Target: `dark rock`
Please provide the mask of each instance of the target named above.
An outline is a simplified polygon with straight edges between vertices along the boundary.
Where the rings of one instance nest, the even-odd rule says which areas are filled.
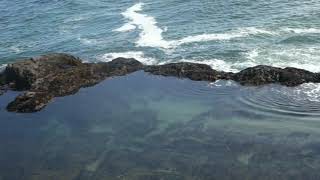
[[[76,93],[81,87],[86,87],[94,85],[105,79],[106,77],[113,76],[121,76],[142,69],[143,65],[139,62],[133,59],[129,59],[119,58],[113,61],[105,63],[84,63],[79,59],[67,54],[51,54],[32,59],[23,60],[13,64],[8,65],[3,73],[0,77],[3,81],[7,88],[4,88],[5,85],[0,86],[0,94],[5,91],[5,89],[10,89],[18,91],[27,91],[27,92],[19,96],[7,106],[7,111],[20,112],[33,112],[41,110],[53,97],[64,96]]]
[[[2,95],[9,89],[8,86],[2,85],[4,86],[0,86],[0,97]]]
[[[281,70],[280,68],[276,68],[268,66],[255,66],[257,67],[248,68],[241,71],[233,76],[233,80],[237,81],[238,82],[243,85],[260,85],[270,83],[274,83],[279,82]]]
[[[8,104],[7,109],[8,111],[12,111],[24,113],[33,112],[38,111],[45,107],[47,104],[53,97],[54,96],[49,93],[45,92],[27,92],[23,94],[18,96],[14,101]]]
[[[203,81],[215,81],[219,79],[228,80],[233,80],[243,85],[251,86],[266,85],[264,84],[276,83],[287,86],[296,86],[305,83],[312,82],[316,83],[320,82],[320,75],[317,73],[313,73],[305,70],[294,68],[289,67],[284,69],[280,68],[262,65],[257,66],[245,69],[237,73],[224,72],[213,70],[210,66],[202,64],[190,63],[185,63],[174,63],[157,66],[149,66],[145,68],[145,71],[155,75],[172,76],[183,78],[188,78],[192,80]]]
[[[294,68],[285,68],[285,69],[268,66],[261,65],[259,66],[253,67],[245,69],[235,74],[234,75],[232,79],[238,82],[243,85],[250,85],[254,86],[267,84],[274,83],[278,83],[282,85],[289,86],[296,86],[304,83],[313,82],[319,82],[320,78],[318,77],[320,76],[315,73],[310,72],[305,70]]]
[[[320,82],[320,78],[319,74],[310,72],[302,69],[292,68],[293,67],[288,67],[284,69],[283,70],[280,76],[280,84],[288,86],[296,86],[305,83],[313,82],[314,83],[318,83]]]
[[[155,66],[149,66],[145,68],[145,71],[151,73],[155,75],[171,76],[175,76],[181,78],[188,78],[192,80],[201,81],[215,81],[219,79],[231,79],[231,78],[233,74],[231,73],[220,72],[212,69],[209,65],[202,64],[182,62],[180,63],[172,63],[163,65]]]
[[[309,82],[320,83],[320,74],[310,72],[305,70],[294,68],[279,68],[262,65],[245,69],[237,73],[232,73],[213,70],[210,66],[204,64],[190,63],[185,62],[151,66],[146,66],[134,59],[118,58],[110,62],[92,63],[83,63],[79,58],[66,54],[51,54],[29,59],[16,62],[7,66],[3,73],[0,72],[0,95],[9,89],[19,91],[27,91],[20,95],[6,107],[8,111],[19,112],[33,112],[38,111],[45,107],[54,97],[64,96],[76,93],[80,88],[94,85],[111,76],[122,76],[140,70],[156,75],[171,76],[182,78],[187,78],[198,81],[215,81],[220,79],[227,80],[233,80],[238,82],[243,85],[249,85],[254,86],[275,83],[287,86],[295,86]]]
[[[26,90],[30,89],[35,82],[36,81],[53,74],[57,74],[62,71],[64,71],[73,67],[78,67],[82,65],[80,60],[72,56],[65,54],[52,54],[50,55],[45,55],[38,58],[32,58],[28,60],[19,61],[13,64],[9,64],[6,68],[4,72],[5,77],[7,83],[11,83],[11,82],[15,84],[14,89],[17,90]]]

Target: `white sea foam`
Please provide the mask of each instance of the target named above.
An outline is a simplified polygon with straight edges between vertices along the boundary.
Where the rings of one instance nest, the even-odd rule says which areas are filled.
[[[164,40],[161,34],[165,31],[164,30],[158,27],[156,21],[154,17],[139,13],[141,11],[144,4],[142,3],[138,3],[133,6],[129,8],[124,12],[121,14],[126,18],[131,21],[130,22],[121,27],[117,29],[118,31],[131,30],[133,29],[133,26],[136,26],[142,31],[139,36],[140,36],[137,42],[136,43],[140,46],[160,47],[163,48],[170,48],[170,42]]]
[[[157,62],[154,58],[145,56],[145,54],[143,52],[139,51],[129,51],[129,52],[111,53],[103,54],[105,55],[101,56],[100,61],[102,61],[107,62],[120,57],[127,58],[133,58],[138,60],[144,64],[149,65],[156,64]]]
[[[222,60],[216,61],[205,61],[201,62],[209,65],[218,70],[237,72],[246,68],[255,66],[260,65],[268,65],[282,68],[289,67],[293,67],[307,70],[313,72],[320,72],[320,47],[314,47],[304,48],[288,47],[282,48],[258,48],[251,51],[245,53],[245,59],[237,62],[230,63]]]
[[[260,28],[254,27],[243,27],[245,28],[240,28],[238,29],[240,32],[241,33],[249,35],[261,34],[272,35],[278,35],[279,33],[275,31],[272,31]]]
[[[119,28],[114,30],[115,31],[121,32],[125,32],[130,31],[136,29],[136,26],[130,23],[128,23]]]
[[[233,64],[237,69],[241,69],[258,65],[262,64],[265,65],[269,65],[277,67],[293,67],[305,69],[314,72],[320,72],[320,62],[318,61],[320,58],[320,48],[318,47],[299,48],[293,47],[287,47],[283,48],[273,48],[255,49],[246,53],[246,61]]]
[[[284,68],[285,67],[293,67],[300,68],[308,70],[312,72],[320,72],[320,62],[316,60],[320,59],[320,48],[292,48],[287,47],[286,49],[277,48],[265,49],[254,49],[250,51],[245,54],[245,59],[237,62],[228,62],[224,60],[218,59],[207,59],[203,60],[185,59],[175,60],[159,61],[154,58],[146,56],[142,51],[135,51],[116,53],[108,53],[102,56],[99,60],[105,61],[109,61],[114,59],[118,57],[130,58],[134,58],[140,61],[145,64],[150,65],[160,65],[173,62],[186,62],[207,64],[216,70],[230,72],[238,72],[246,68],[255,66],[260,65],[267,65]]]
[[[264,34],[273,35],[277,33],[253,27],[240,28],[236,30],[225,33],[201,34],[202,35],[189,36],[181,39],[175,40],[165,40],[162,35],[163,32],[167,31],[166,27],[163,29],[157,26],[157,22],[155,18],[151,16],[144,14],[140,13],[144,4],[143,3],[139,3],[129,8],[124,12],[122,14],[125,18],[129,20],[129,22],[114,31],[118,31],[123,32],[134,30],[137,26],[141,31],[139,38],[136,42],[137,46],[142,46],[162,48],[166,49],[173,48],[180,45],[189,43],[211,41],[223,41],[230,40],[236,38],[240,38],[245,37],[251,35],[260,34]]]
[[[173,42],[173,44],[178,45],[189,43],[199,42],[212,41],[222,41],[231,40],[237,38],[242,38],[247,36],[260,34],[275,35],[278,33],[274,32],[273,32],[262,29],[259,29],[255,27],[247,27],[245,28],[240,28],[236,30],[228,32],[229,33],[220,33],[206,34],[191,36],[189,36],[180,40]]]
[[[188,60],[184,59],[180,61],[185,62],[197,63],[206,64],[212,67],[213,69],[222,71],[231,72],[236,72],[240,70],[234,68],[232,64],[233,63],[229,63],[223,60],[218,59],[202,60]]]
[[[320,58],[320,48],[316,47],[302,48],[286,47],[285,49],[281,48],[277,48],[255,49],[246,53],[245,54],[245,59],[237,62],[227,62],[223,60],[216,59],[206,60],[181,60],[181,61],[197,63],[201,63],[209,65],[214,69],[223,71],[232,72],[238,72],[244,69],[249,67],[253,67],[259,65],[268,65],[283,68],[288,67],[292,67],[304,69],[308,70],[312,72],[320,72],[320,62],[318,61]]]
[[[121,14],[130,21],[114,31],[125,32],[133,30],[137,28],[141,30],[141,33],[139,34],[139,38],[136,42],[137,46],[142,46],[162,48],[167,49],[174,48],[183,44],[199,42],[212,41],[226,41],[231,40],[237,38],[243,38],[252,35],[257,35],[261,34],[266,35],[279,35],[283,31],[287,32],[300,33],[320,33],[320,29],[312,28],[284,28],[281,30],[273,31],[255,27],[245,27],[234,30],[224,33],[215,33],[203,34],[185,37],[180,39],[172,40],[165,40],[162,35],[167,29],[166,27],[162,28],[158,27],[156,19],[154,17],[141,13],[144,3],[138,3],[133,6],[129,8]]]
[[[212,33],[189,36],[180,39],[170,40],[163,39],[163,34],[168,28],[160,28],[155,18],[151,16],[141,13],[144,3],[138,3],[129,8],[121,14],[129,21],[121,27],[115,30],[116,31],[124,32],[138,29],[141,31],[136,42],[137,46],[143,46],[160,48],[166,50],[166,52],[170,49],[174,51],[174,48],[184,44],[209,41],[228,41],[234,39],[257,35],[272,36],[282,35],[284,33],[320,33],[320,29],[312,28],[284,28],[275,30],[271,30],[255,27],[244,27],[220,33]],[[181,61],[203,63],[210,65],[214,69],[233,72],[237,72],[245,68],[262,64],[280,67],[288,67],[288,66],[300,68],[315,72],[320,72],[320,48],[303,48],[291,47],[279,47],[257,48],[245,54],[245,59],[237,62],[229,62],[217,59],[201,60],[179,60]],[[142,61],[148,64],[160,64],[167,63],[168,61],[159,63],[155,59],[147,57],[142,52],[115,53],[104,55],[113,58],[116,56],[132,57]]]
[[[298,34],[302,34],[313,33],[318,34],[320,33],[320,29],[314,28],[284,28],[283,30],[287,32],[290,32]]]
[[[236,38],[244,37],[245,35],[246,34],[238,33],[229,33],[223,34],[224,33],[220,34],[206,34],[191,36],[189,36],[180,40],[174,41],[172,44],[177,46],[178,45],[184,44],[197,42],[214,41],[230,40]]]
[[[141,51],[129,51],[129,52],[109,53],[103,55],[99,58],[97,58],[101,61],[107,62],[117,58],[119,57],[128,58],[133,58],[138,60],[144,64],[149,65],[161,65],[169,63],[178,62],[184,62],[197,63],[206,64],[213,68],[213,69],[222,71],[231,72],[238,72],[239,70],[234,67],[232,63],[229,63],[225,61],[217,59],[203,60],[198,60],[184,59],[176,61],[159,61],[154,58],[150,57],[148,57]]]
[[[99,42],[95,39],[92,39],[79,37],[78,39],[82,44],[89,45],[93,45],[98,43]]]

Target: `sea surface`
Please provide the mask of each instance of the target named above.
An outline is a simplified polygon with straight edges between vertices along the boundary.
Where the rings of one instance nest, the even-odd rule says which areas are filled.
[[[199,82],[171,77],[154,76],[140,71],[126,76],[110,78],[95,86],[81,89],[77,94],[65,97],[56,98],[42,111],[30,114],[8,113],[5,108],[20,92],[8,92],[0,97],[0,180],[145,180],[320,180],[320,84],[309,83],[294,87],[286,87],[275,84],[255,87],[241,86],[233,81]],[[54,52],[70,53],[89,62],[106,62],[118,57],[133,57],[147,65],[181,61],[205,63],[218,70],[237,72],[245,68],[261,64],[283,67],[291,66],[320,73],[320,2],[316,0],[269,0],[142,0],[138,1],[116,0],[0,0],[0,70],[8,64],[24,58]]]
[[[54,0],[0,0],[0,64],[4,64],[20,58],[34,56],[51,52],[64,52],[73,54],[89,61],[108,61],[118,56],[127,57],[134,57],[147,64],[154,64],[183,61],[202,62],[211,65],[214,69],[229,71],[236,71],[259,64],[264,64],[282,67],[291,66],[318,72],[320,68],[320,20],[320,2],[316,0],[275,0],[267,1],[257,0],[253,1],[245,0],[142,0],[138,1],[128,0],[74,0],[70,1]]]

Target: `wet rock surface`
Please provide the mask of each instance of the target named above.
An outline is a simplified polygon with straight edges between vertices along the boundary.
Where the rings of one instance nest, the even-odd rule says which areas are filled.
[[[183,78],[188,78],[192,80],[201,81],[215,81],[220,79],[224,79],[228,80],[232,78],[233,74],[231,73],[227,73],[214,70],[209,66],[204,64],[190,63],[186,62],[182,62],[180,63],[172,63],[163,65],[155,66],[149,66],[145,68],[145,71],[156,75],[171,76],[173,76]]]
[[[50,54],[35,58],[25,59],[9,65],[6,68],[0,75],[0,96],[8,90],[21,91],[25,91],[6,107],[8,111],[25,113],[38,111],[42,109],[55,97],[59,97],[73,94],[77,92],[80,88],[94,85],[109,77],[116,76],[122,76],[140,70],[156,75],[171,76],[182,78],[187,78],[197,81],[202,81],[233,80],[243,85],[254,86],[275,83],[287,86],[296,86],[305,83],[312,82],[316,83],[320,82],[320,74],[300,69],[287,67],[285,69],[262,65],[245,69],[237,73],[225,72],[213,70],[210,66],[204,64],[190,63],[184,62],[150,66],[145,66],[140,62],[134,59],[118,58],[110,62],[90,63],[85,63],[78,58],[67,54]]]
[[[18,91],[27,91],[19,96],[6,107],[8,111],[25,113],[38,111],[45,107],[47,103],[55,97],[70,95],[76,93],[80,88],[94,85],[108,77],[113,76],[118,76],[123,75],[142,69],[143,65],[139,62],[133,59],[127,59],[119,58],[113,61],[106,63],[84,63],[79,59],[70,55],[64,54],[52,54],[48,55],[45,55],[38,58],[32,58],[8,65],[2,75],[0,76],[3,84],[0,89],[0,92],[4,92],[8,89]]]
[[[282,69],[283,68],[279,68],[268,66],[261,65],[259,66],[253,67],[245,69],[233,75],[233,80],[238,82],[243,85],[261,85],[273,83],[278,83],[282,85],[289,86],[296,86],[305,83],[312,82],[317,83],[320,81],[320,77],[319,74],[310,72],[302,69],[292,68],[290,67]]]
[[[184,78],[188,78],[192,80],[206,81],[227,80],[233,80],[243,85],[254,86],[276,83],[287,86],[296,86],[305,83],[312,82],[316,83],[320,82],[320,76],[318,73],[314,73],[301,69],[293,68],[289,67],[284,69],[280,68],[262,65],[257,66],[248,68],[241,71],[237,73],[225,72],[213,70],[210,66],[202,64],[188,63],[174,63],[170,64],[156,66],[150,66],[145,68],[145,71],[156,75],[173,76]]]

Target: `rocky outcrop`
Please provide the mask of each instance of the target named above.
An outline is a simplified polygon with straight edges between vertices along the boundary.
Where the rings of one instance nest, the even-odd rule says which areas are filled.
[[[33,112],[38,111],[45,107],[54,97],[64,96],[76,93],[80,88],[94,85],[108,77],[125,75],[132,72],[142,69],[143,65],[135,59],[129,59],[119,58],[107,63],[82,63],[82,61],[72,56],[65,54],[51,54],[35,58],[19,61],[17,63],[9,64],[1,76],[3,80],[3,84],[0,89],[3,89],[3,92],[9,89],[17,91],[27,91],[19,96],[7,106],[7,111],[18,112]]]
[[[214,70],[209,66],[204,64],[192,63],[185,62],[181,62],[179,63],[172,63],[163,65],[149,66],[145,67],[144,71],[151,73],[155,75],[172,76],[178,77],[181,78],[188,78],[192,80],[199,81],[215,81],[219,79],[223,79],[227,80],[232,79],[233,74],[231,73],[227,73]]]
[[[169,64],[155,66],[149,66],[145,68],[145,71],[156,75],[170,76],[174,76],[182,78],[188,78],[192,80],[203,81],[215,81],[220,79],[225,80],[233,80],[240,83],[242,85],[251,86],[255,86],[276,83],[287,86],[296,86],[305,83],[312,82],[316,83],[320,82],[320,74],[311,72],[301,69],[293,68],[289,67],[284,69],[280,68],[262,65],[257,66],[248,68],[241,71],[237,73],[224,72],[213,70],[210,66],[202,64],[190,63],[173,63]]]
[[[319,74],[310,72],[305,70],[294,68],[290,68],[290,67],[282,69],[283,68],[278,68],[269,66],[259,65],[259,66],[248,68],[241,71],[240,72],[233,75],[232,80],[236,81],[243,85],[252,85],[254,86],[267,84],[274,83],[278,83],[282,85],[289,86],[296,86],[305,83],[312,82],[316,83],[320,82],[320,78]]]
[[[181,78],[187,78],[197,81],[215,81],[220,79],[227,80],[233,80],[238,82],[243,85],[254,86],[275,83],[287,86],[296,86],[305,83],[312,82],[316,83],[320,82],[320,74],[310,72],[305,70],[294,68],[279,68],[267,66],[258,66],[245,69],[237,73],[224,72],[213,70],[210,66],[202,64],[182,62],[180,63],[173,63],[162,65],[146,66],[134,59],[118,58],[110,62],[96,63],[84,63],[79,59],[73,56],[66,54],[50,54],[34,58],[18,61],[7,66],[4,72],[0,73],[0,95],[8,90],[25,91],[12,102],[8,104],[7,109],[8,111],[25,113],[38,111],[42,109],[55,97],[65,96],[76,93],[80,88],[94,85],[109,77],[125,75],[139,70],[143,70],[154,75],[173,76]]]

